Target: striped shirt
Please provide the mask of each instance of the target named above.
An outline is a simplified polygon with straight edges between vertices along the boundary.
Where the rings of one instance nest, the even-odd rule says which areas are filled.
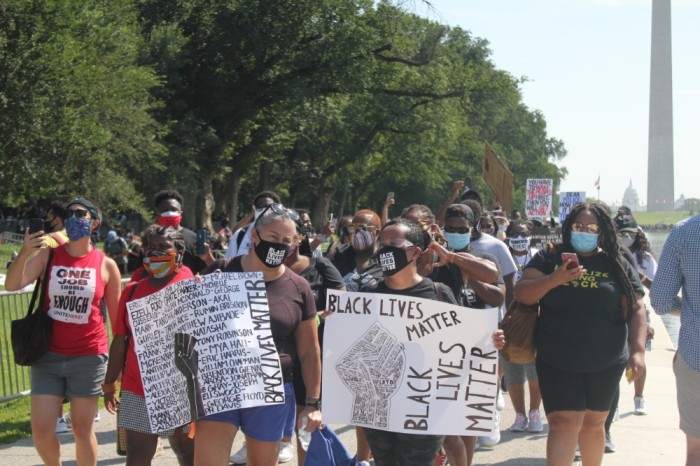
[[[667,314],[677,310],[681,310],[681,325],[678,344],[678,351],[688,365],[696,371],[700,371],[700,214],[676,225],[669,235],[664,247],[650,293],[651,303],[657,314]],[[678,297],[678,291],[682,289],[682,298]]]

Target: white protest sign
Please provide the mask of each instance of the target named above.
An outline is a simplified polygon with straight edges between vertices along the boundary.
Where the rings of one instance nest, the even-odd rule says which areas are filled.
[[[586,196],[586,191],[580,191],[578,192],[560,192],[560,198],[559,217],[560,223],[562,223],[574,205],[581,202],[585,202]]]
[[[548,219],[552,210],[553,186],[553,179],[527,179],[526,184],[526,216],[529,218],[537,218]]]
[[[328,310],[334,312],[326,319],[324,335],[323,380],[324,403],[323,412],[325,423],[351,424],[395,432],[444,435],[483,435],[492,429],[498,382],[497,370],[498,354],[492,342],[492,335],[497,327],[498,309],[472,309],[437,301],[397,295],[328,291]]]
[[[284,392],[280,362],[271,333],[269,310],[264,280],[261,273],[217,273],[204,276],[203,284],[193,280],[180,281],[146,297],[128,303],[128,314],[145,393],[145,399],[152,433],[160,432],[177,427],[203,416],[233,409],[284,403]]]

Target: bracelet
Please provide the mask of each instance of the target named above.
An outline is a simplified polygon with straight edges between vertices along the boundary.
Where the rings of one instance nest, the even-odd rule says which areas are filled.
[[[322,409],[321,408],[321,400],[318,398],[307,398],[305,403],[306,407],[312,407],[318,410]]]
[[[102,383],[101,386],[102,390],[104,394],[111,394],[116,392],[117,388],[117,381],[110,383]]]

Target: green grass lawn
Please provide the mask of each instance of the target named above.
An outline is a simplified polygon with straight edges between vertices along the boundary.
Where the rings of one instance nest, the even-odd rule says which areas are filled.
[[[633,215],[639,224],[646,225],[652,225],[661,224],[672,225],[681,220],[688,218],[691,214],[687,211],[670,211],[666,212],[633,212]]]
[[[31,429],[29,420],[30,408],[30,401],[29,397],[24,397],[1,403],[0,406],[0,444],[7,444],[31,436]]]

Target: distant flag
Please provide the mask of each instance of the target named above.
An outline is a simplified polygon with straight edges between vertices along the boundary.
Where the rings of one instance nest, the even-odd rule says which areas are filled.
[[[598,175],[598,176],[594,183],[594,186],[599,187],[600,181],[600,175]]]

